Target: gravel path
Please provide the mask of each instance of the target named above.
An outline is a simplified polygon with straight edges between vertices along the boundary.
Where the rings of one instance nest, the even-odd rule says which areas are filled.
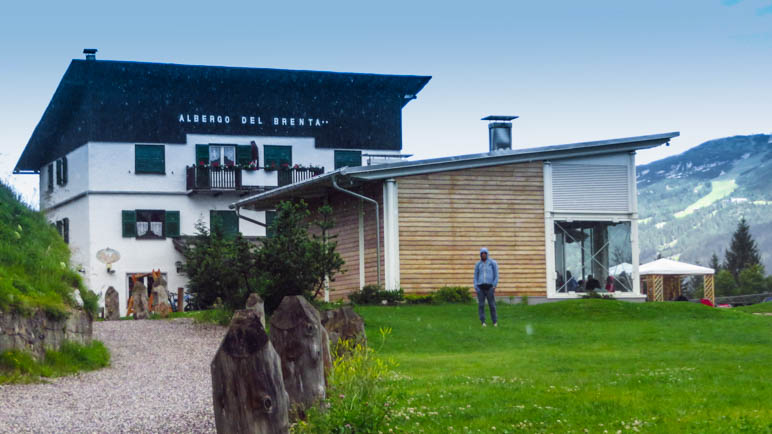
[[[196,433],[215,432],[209,364],[226,330],[222,327],[194,324],[191,319],[167,320],[94,322],[94,337],[104,342],[111,352],[111,366],[97,371],[57,379],[45,384],[0,386],[0,432],[30,432],[43,433],[76,432],[80,433],[159,432]]]

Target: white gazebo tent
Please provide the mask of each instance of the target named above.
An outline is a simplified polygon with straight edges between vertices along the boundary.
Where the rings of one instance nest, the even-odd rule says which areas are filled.
[[[647,298],[652,301],[663,301],[667,298],[670,299],[674,296],[681,295],[681,280],[683,276],[702,275],[704,280],[704,298],[708,299],[715,305],[714,284],[714,269],[662,258],[639,266],[639,274],[646,283],[647,289]]]

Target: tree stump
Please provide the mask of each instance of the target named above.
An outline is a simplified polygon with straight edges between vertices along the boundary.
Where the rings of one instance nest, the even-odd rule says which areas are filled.
[[[328,332],[330,337],[330,344],[334,349],[339,340],[350,340],[355,343],[367,344],[367,340],[365,332],[364,321],[350,306],[344,306],[339,308],[323,312],[322,315],[322,324]]]
[[[143,283],[135,280],[131,293],[133,299],[134,319],[147,319],[149,313],[147,289]]]
[[[159,314],[166,319],[172,311],[169,301],[169,295],[167,289],[167,282],[162,277],[155,281],[154,282],[152,291],[153,297],[153,302],[152,311]]]
[[[280,359],[254,311],[242,310],[235,313],[225,336],[211,364],[213,402],[217,433],[289,433],[288,413],[289,407],[289,398],[285,390]]]
[[[281,359],[282,372],[286,389],[289,395],[291,405],[302,414],[304,410],[308,408],[318,400],[325,398],[325,352],[329,353],[329,349],[325,350],[325,345],[329,345],[324,334],[319,313],[303,296],[284,296],[277,310],[272,314],[270,322],[271,330],[270,339]]]
[[[105,294],[105,320],[120,320],[119,295],[117,291],[111,286],[109,286]]]
[[[259,317],[263,328],[265,328],[265,319],[264,302],[260,296],[256,293],[251,293],[248,298],[246,302],[246,310],[253,310]]]

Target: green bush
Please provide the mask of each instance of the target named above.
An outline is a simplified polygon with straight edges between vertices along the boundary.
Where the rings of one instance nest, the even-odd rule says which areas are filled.
[[[407,304],[432,304],[434,301],[432,295],[415,295],[409,294],[404,296],[405,300]]]
[[[83,345],[72,342],[64,342],[59,351],[47,350],[43,361],[37,361],[28,353],[16,350],[6,351],[0,354],[0,384],[9,383],[26,383],[38,381],[42,378],[51,378],[73,374],[78,372],[95,370],[110,365],[110,352],[100,341],[94,340],[89,345]]]
[[[319,406],[309,409],[306,413],[306,420],[293,425],[293,432],[300,433],[375,433],[388,431],[388,424],[395,410],[395,398],[386,384],[397,365],[392,359],[385,359],[378,357],[373,349],[361,344],[354,345],[351,341],[341,341],[333,351],[334,362],[328,378],[327,398]],[[392,330],[381,328],[381,346]]]
[[[444,286],[431,295],[435,303],[468,303],[472,301],[473,297],[468,287],[455,286],[457,287],[449,286]]]
[[[384,290],[381,286],[375,285],[365,285],[361,291],[349,295],[349,298],[352,303],[362,305],[380,305],[385,301],[389,304],[394,304],[404,300],[404,293],[402,289],[395,291]]]

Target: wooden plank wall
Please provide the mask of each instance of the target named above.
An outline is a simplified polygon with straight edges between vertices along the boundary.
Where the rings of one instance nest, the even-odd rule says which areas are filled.
[[[545,256],[543,162],[533,162],[436,173],[398,178],[400,273],[400,283],[406,293],[428,293],[444,285],[473,286],[474,265],[479,259],[479,250],[483,245],[491,251],[490,255],[498,262],[500,271],[498,295],[546,295],[546,265]]]
[[[337,235],[337,250],[345,262],[344,272],[337,275],[331,285],[330,297],[332,301],[347,297],[349,293],[360,290],[359,237],[358,220],[359,200],[353,196],[338,192],[329,194],[328,202],[332,206],[335,226],[330,233]],[[371,203],[365,202],[363,206],[365,229],[365,278],[366,284],[373,284],[377,283],[376,270],[376,261],[377,253],[375,223],[375,209]],[[351,190],[377,200],[382,211],[383,196],[381,183],[373,183],[368,185],[363,189]],[[316,210],[324,201],[320,200],[309,203],[309,208],[313,211],[312,219],[317,219]],[[381,219],[381,239],[383,236],[383,223]],[[384,273],[382,256],[382,278]],[[383,252],[383,238],[380,245]],[[311,230],[312,233],[318,233],[318,230]]]

